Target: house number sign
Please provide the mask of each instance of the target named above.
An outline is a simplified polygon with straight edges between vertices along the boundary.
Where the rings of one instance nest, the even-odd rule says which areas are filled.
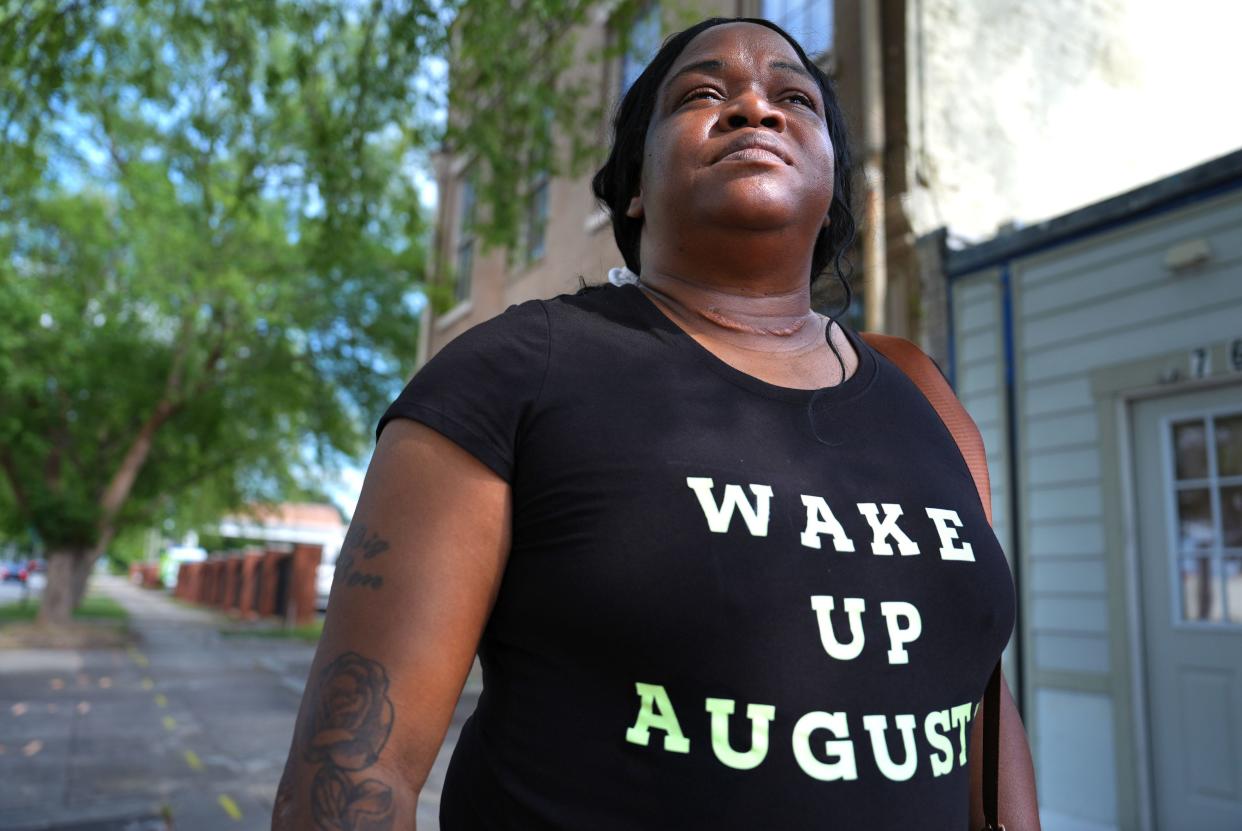
[[[1210,374],[1211,370],[1211,353],[1209,348],[1205,347],[1199,347],[1191,350],[1189,357],[1189,374],[1190,378],[1203,378]]]

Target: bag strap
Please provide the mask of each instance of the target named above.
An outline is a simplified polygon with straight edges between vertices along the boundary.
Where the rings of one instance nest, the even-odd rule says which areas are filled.
[[[975,423],[958,399],[938,366],[918,346],[906,339],[875,333],[861,333],[863,339],[911,378],[934,407],[955,441],[971,473],[988,522],[992,522],[990,481],[983,442]],[[999,724],[1001,665],[999,659],[987,684],[984,700],[983,751],[983,788],[982,799],[986,825],[983,831],[1005,831],[998,818],[999,765]]]
[[[990,481],[984,446],[976,425],[935,363],[917,345],[903,338],[873,333],[860,333],[863,339],[911,378],[936,410],[956,442],[973,478],[989,525],[992,521]]]

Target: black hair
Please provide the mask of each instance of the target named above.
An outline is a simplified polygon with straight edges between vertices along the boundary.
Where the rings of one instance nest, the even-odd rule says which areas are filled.
[[[592,189],[598,200],[609,212],[617,245],[628,269],[636,274],[641,274],[640,241],[643,220],[625,215],[629,202],[639,189],[646,135],[654,112],[658,89],[670,68],[690,41],[705,30],[725,23],[744,22],[765,26],[785,38],[818,85],[824,102],[826,121],[835,156],[833,196],[829,211],[830,224],[819,232],[813,250],[809,280],[813,283],[831,264],[835,275],[844,287],[846,309],[849,305],[851,295],[845,258],[855,235],[856,223],[852,210],[852,163],[844,118],[831,81],[823,71],[809,59],[800,44],[778,25],[765,19],[740,17],[734,18],[712,17],[669,36],[651,61],[625,94],[617,110],[613,124],[613,141],[608,158],[592,179]]]

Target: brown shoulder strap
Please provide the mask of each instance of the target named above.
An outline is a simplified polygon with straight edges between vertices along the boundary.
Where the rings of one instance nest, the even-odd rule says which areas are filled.
[[[912,379],[936,410],[956,442],[973,478],[988,522],[992,522],[990,481],[983,442],[975,423],[958,399],[939,368],[917,345],[903,338],[874,333],[861,333],[864,340]],[[986,823],[985,831],[1005,828],[999,823],[998,810],[999,768],[999,723],[1001,666],[999,660],[987,684],[984,700],[984,747],[982,799]]]
[[[972,475],[988,521],[992,522],[990,482],[984,446],[977,427],[934,362],[917,345],[903,338],[873,333],[861,333],[864,340],[887,358],[913,380],[936,410],[955,440]]]

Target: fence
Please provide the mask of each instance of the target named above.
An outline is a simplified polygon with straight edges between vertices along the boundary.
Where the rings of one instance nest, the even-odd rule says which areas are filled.
[[[282,548],[248,549],[214,556],[202,562],[182,563],[173,596],[185,601],[212,607],[248,619],[277,616],[296,626],[313,622],[316,610],[316,573],[322,554],[320,545],[299,544]],[[159,574],[154,567],[138,565],[131,572],[131,577],[143,585],[159,586]]]

